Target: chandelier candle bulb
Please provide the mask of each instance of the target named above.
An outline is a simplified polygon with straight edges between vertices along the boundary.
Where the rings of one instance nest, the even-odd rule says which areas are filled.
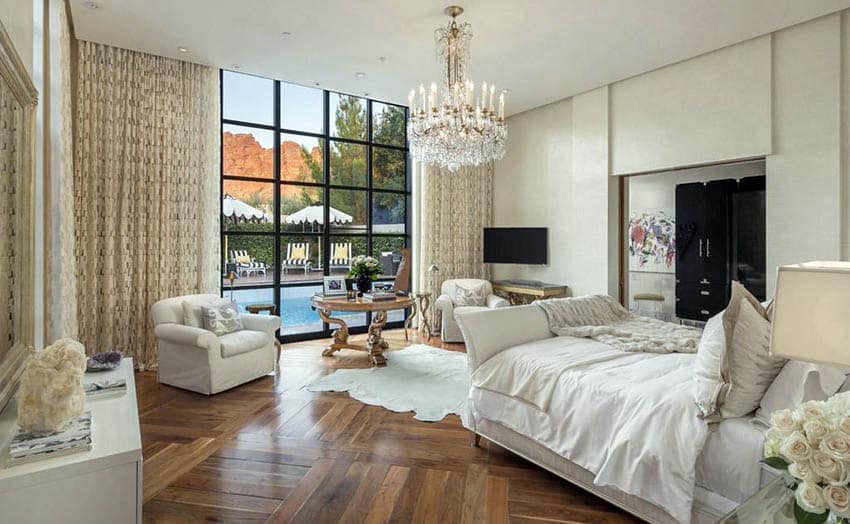
[[[504,91],[500,94],[499,101],[499,119],[502,120],[504,119],[504,101],[505,95]]]
[[[489,103],[489,107],[492,113],[494,106],[494,101],[495,85],[491,85]]]

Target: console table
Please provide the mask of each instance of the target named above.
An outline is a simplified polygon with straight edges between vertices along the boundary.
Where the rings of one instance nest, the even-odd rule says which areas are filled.
[[[0,521],[5,522],[90,524],[94,522],[125,523],[141,522],[142,508],[142,460],[141,443],[132,359],[124,358],[119,369],[97,373],[86,373],[84,381],[126,379],[127,390],[123,395],[86,400],[86,410],[92,413],[92,450],[80,452],[5,468],[9,455],[9,443],[16,429],[16,400],[11,400],[0,414]]]
[[[492,282],[492,286],[495,294],[508,300],[511,305],[515,305],[528,304],[538,299],[568,296],[568,286],[545,283],[540,281],[516,280],[502,280]]]

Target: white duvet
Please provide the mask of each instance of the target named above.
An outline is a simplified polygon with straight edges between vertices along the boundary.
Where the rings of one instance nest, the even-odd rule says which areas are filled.
[[[559,440],[555,452],[595,474],[595,483],[601,486],[608,485],[656,504],[680,522],[689,522],[695,484],[695,466],[708,434],[707,426],[701,419],[693,398],[692,370],[693,354],[630,353],[619,351],[597,341],[567,337],[554,337],[505,350],[483,363],[472,375],[472,386],[525,400],[545,411],[549,410],[551,397],[557,394],[556,406],[563,411],[550,419],[558,421]],[[522,423],[507,416],[497,422],[523,434]]]

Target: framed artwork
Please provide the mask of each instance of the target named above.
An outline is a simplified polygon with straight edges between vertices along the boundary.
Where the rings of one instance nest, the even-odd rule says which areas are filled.
[[[675,273],[675,255],[676,251],[675,236],[675,221],[669,214],[659,210],[650,212],[641,212],[632,214],[629,223],[628,251],[629,255],[629,271],[637,271],[671,273]]]
[[[346,285],[346,280],[344,276],[325,276],[324,279],[323,294],[326,296],[344,296],[347,294]]]

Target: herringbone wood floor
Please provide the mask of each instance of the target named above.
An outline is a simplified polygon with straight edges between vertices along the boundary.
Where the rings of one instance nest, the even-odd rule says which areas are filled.
[[[136,374],[144,459],[144,517],[146,522],[251,521],[320,523],[393,522],[505,522],[520,523],[571,522],[636,522],[632,517],[582,490],[483,440],[480,448],[470,447],[470,436],[454,415],[438,423],[416,422],[410,413],[395,413],[353,400],[345,393],[309,393],[301,388],[315,378],[341,367],[368,367],[366,353],[342,350],[333,358],[323,358],[320,354],[326,340],[284,345],[277,377],[265,377],[211,398],[157,384],[154,372]],[[393,350],[406,346],[401,331],[385,332]],[[442,345],[448,349],[463,351],[462,345]]]

